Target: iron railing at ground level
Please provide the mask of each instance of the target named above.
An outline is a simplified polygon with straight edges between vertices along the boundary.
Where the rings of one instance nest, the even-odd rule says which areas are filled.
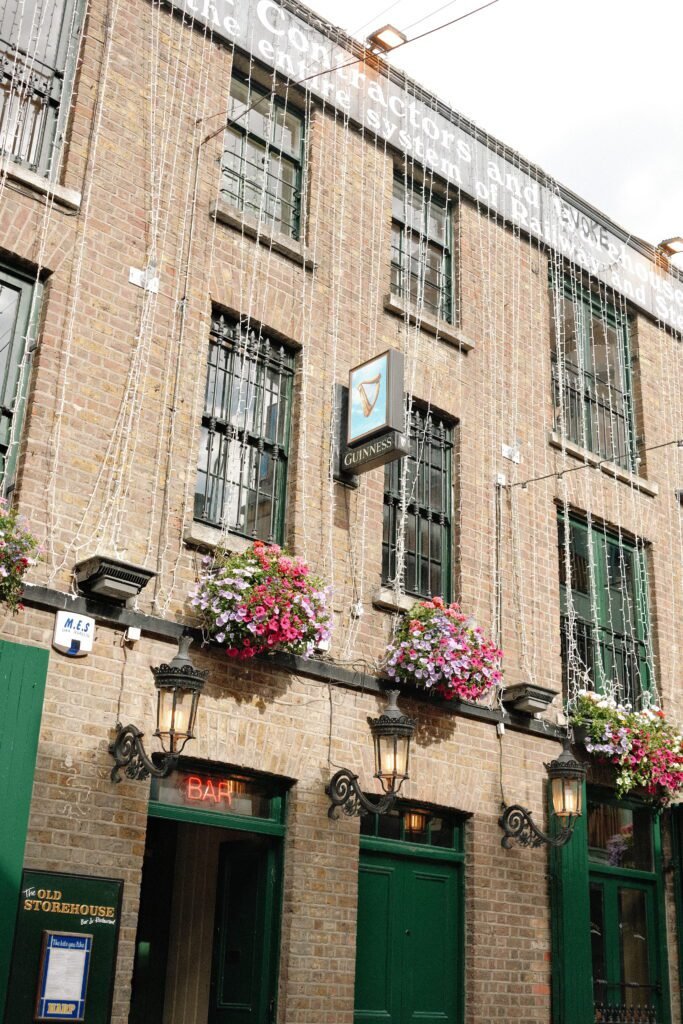
[[[660,1024],[660,1020],[654,1007],[613,1005],[599,1003],[595,1005],[594,1024]]]

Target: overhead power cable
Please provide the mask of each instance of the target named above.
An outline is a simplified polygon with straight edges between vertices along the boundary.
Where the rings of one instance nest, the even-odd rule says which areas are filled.
[[[389,52],[393,53],[399,49],[453,25],[500,2],[500,0],[488,0],[490,1],[446,23],[428,30],[395,46]],[[326,68],[296,81],[295,85],[302,85],[320,76],[348,68],[366,60],[369,51],[365,51],[362,56],[355,58],[344,64],[331,68]],[[243,118],[254,109],[262,100],[262,96],[255,103],[248,107],[239,115],[231,120],[237,121]],[[225,116],[225,109],[200,119],[195,123],[199,124],[220,116]],[[224,129],[222,124],[219,128],[202,140],[202,145],[212,139]]]
[[[613,464],[619,460],[628,456],[630,452],[622,452],[610,458],[600,459],[599,461],[582,463],[581,465],[531,478],[526,480],[502,485],[506,489],[520,488],[525,489],[529,484],[553,478],[559,479],[565,475],[587,469],[599,469],[604,465]],[[650,452],[674,445],[683,448],[683,439],[674,439],[669,441],[642,449],[643,453]]]

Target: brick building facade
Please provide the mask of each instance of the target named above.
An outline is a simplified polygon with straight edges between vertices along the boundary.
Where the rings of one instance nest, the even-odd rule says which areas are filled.
[[[501,847],[500,802],[523,804],[547,828],[545,763],[559,754],[568,687],[614,682],[635,702],[649,691],[680,722],[681,466],[683,357],[677,317],[683,286],[666,261],[368,53],[292,1],[173,7],[144,1],[11,3],[0,17],[7,67],[0,108],[5,153],[0,181],[0,318],[7,336],[2,428],[5,487],[46,547],[30,576],[23,611],[3,619],[1,651],[7,702],[0,757],[6,815],[15,832],[1,879],[10,910],[1,937],[0,994],[7,997],[7,1024],[24,1024],[20,988],[35,986],[37,963],[19,958],[21,871],[124,881],[111,988],[87,994],[85,1020],[342,1024],[372,1019],[589,1024],[595,1002],[653,1009],[613,1019],[679,1022],[678,915],[678,814],[651,815],[646,803],[615,801],[609,772],[591,772],[591,813],[563,852]],[[194,643],[193,663],[209,672],[195,735],[176,778],[238,776],[253,798],[251,815],[177,807],[165,784],[111,780],[110,744],[117,721],[137,723],[152,750],[155,692],[149,668],[171,660],[180,634],[197,623],[188,599],[204,554],[219,542],[240,550],[251,537],[282,541],[330,584],[335,627],[330,650],[311,659],[230,662],[219,648]],[[435,592],[459,601],[504,650],[505,685],[543,685],[557,696],[537,718],[491,701],[475,706],[401,696],[417,727],[398,816],[329,819],[325,786],[338,766],[349,766],[374,793],[372,744],[365,720],[382,708],[379,665],[399,610]],[[442,496],[402,499],[400,470],[374,469],[350,488],[333,474],[338,392],[351,367],[390,347],[404,352],[408,426],[441,453],[431,471]],[[238,431],[206,399],[207,359],[237,350],[261,368],[279,360],[278,404],[290,421],[274,442],[264,428]],[[98,554],[156,574],[133,602],[77,593],[73,567]],[[63,608],[97,620],[92,653],[73,659],[51,648],[56,610]],[[597,261],[584,234],[573,247],[531,217],[541,191],[603,243],[605,259]],[[614,865],[600,842],[609,818],[634,837],[642,852]],[[320,39],[346,53],[354,69],[327,72]],[[433,822],[426,837],[410,835],[405,813],[426,808]],[[250,920],[251,961],[228,923]],[[428,552],[407,534],[411,526],[436,539]],[[239,366],[220,369],[241,394]],[[422,147],[396,134],[420,126]],[[429,148],[435,132],[453,160]],[[357,115],[353,89],[369,104]]]

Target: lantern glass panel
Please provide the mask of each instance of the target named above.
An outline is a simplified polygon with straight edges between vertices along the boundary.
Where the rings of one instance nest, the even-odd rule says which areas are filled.
[[[580,778],[554,778],[551,784],[551,790],[553,809],[556,816],[561,818],[579,817],[582,812],[582,783]]]
[[[198,691],[169,688],[159,688],[158,699],[157,734],[165,751],[178,754],[189,738],[193,737],[197,701],[199,696]]]
[[[397,792],[408,774],[409,737],[389,735],[378,735],[375,740],[376,762],[376,776],[385,792]]]

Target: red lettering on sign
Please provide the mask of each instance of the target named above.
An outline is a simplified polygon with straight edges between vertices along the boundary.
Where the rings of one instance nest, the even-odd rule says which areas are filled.
[[[187,798],[191,800],[202,800],[202,781],[199,777],[193,776],[188,776],[186,781],[187,783]]]
[[[185,795],[187,800],[194,802],[210,803],[217,805],[224,803],[230,806],[232,798],[233,784],[231,780],[220,780],[209,777],[202,777],[194,775],[190,775],[185,778]]]

